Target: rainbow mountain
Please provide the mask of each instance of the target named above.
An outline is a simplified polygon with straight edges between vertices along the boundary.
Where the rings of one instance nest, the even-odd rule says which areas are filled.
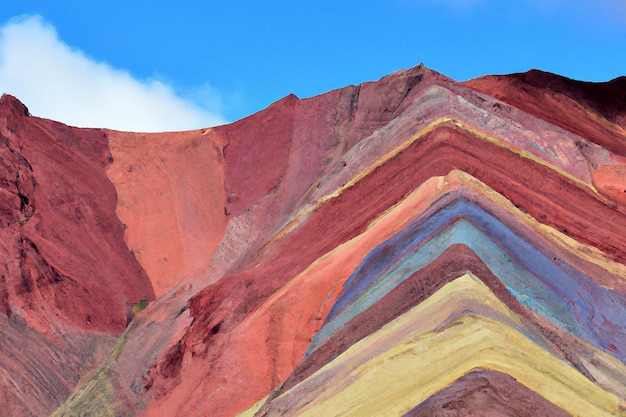
[[[0,392],[10,416],[104,416],[626,416],[626,77],[603,83],[580,82],[538,71],[457,82],[421,66],[303,100],[291,95],[260,112],[232,124],[193,131],[150,134],[75,128],[31,116],[19,100],[5,95],[0,102],[0,136],[3,177],[2,235],[5,271],[0,282],[1,314]]]

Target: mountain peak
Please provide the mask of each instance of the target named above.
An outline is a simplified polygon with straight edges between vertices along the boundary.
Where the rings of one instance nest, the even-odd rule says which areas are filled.
[[[0,98],[0,111],[4,112],[8,112],[20,116],[30,116],[28,108],[18,99],[14,96],[9,94],[3,94]]]

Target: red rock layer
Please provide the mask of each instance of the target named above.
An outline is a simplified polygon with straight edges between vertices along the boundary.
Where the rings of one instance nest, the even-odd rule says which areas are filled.
[[[428,298],[446,284],[467,272],[471,272],[482,280],[507,307],[524,319],[529,333],[535,338],[550,346],[554,352],[560,352],[561,358],[569,361],[582,373],[592,378],[577,358],[576,354],[562,337],[553,330],[538,322],[536,318],[520,304],[472,250],[466,246],[456,244],[445,250],[439,258],[414,274],[395,288],[381,300],[367,310],[350,321],[300,363],[289,377],[280,385],[280,392],[273,392],[272,397],[290,389],[336,357],[357,341],[367,336]]]
[[[263,111],[230,125],[215,128],[229,139],[225,151],[225,186],[228,198],[227,205],[228,212],[234,216],[265,198],[280,186],[296,187],[296,190],[287,189],[288,201],[295,190],[298,198],[336,162],[337,157],[402,112],[412,102],[406,99],[414,87],[425,78],[445,78],[422,67],[417,67],[384,78],[376,83],[366,83],[356,87],[348,87],[309,99],[300,100],[292,94],[275,103]]]
[[[259,250],[275,232],[293,213],[325,176],[338,165],[342,154],[404,111],[417,91],[417,84],[446,78],[420,66],[384,78],[375,83],[366,83],[337,90],[309,99],[299,100],[294,96],[289,96],[273,104],[267,109],[233,124],[214,128],[216,134],[226,137],[228,142],[224,149],[224,175],[226,198],[225,211],[230,219],[228,229],[211,265],[217,276],[233,271],[259,256]]]
[[[203,375],[211,375],[211,379],[202,379],[202,388],[186,399],[190,407],[209,407],[214,415],[227,416],[246,408],[281,382],[273,376],[259,374],[254,368],[254,363],[238,364],[238,378],[231,378],[233,370],[225,364],[227,356],[229,335],[240,322],[278,289],[320,256],[363,231],[374,218],[400,200],[425,180],[435,175],[444,175],[453,169],[460,169],[477,177],[533,216],[584,242],[592,243],[617,260],[625,260],[625,237],[616,231],[626,228],[626,216],[607,207],[586,189],[547,168],[485,141],[459,128],[444,125],[434,130],[345,191],[318,207],[302,225],[266,251],[256,267],[226,277],[202,291],[190,301],[190,309],[194,322],[185,336],[175,363],[167,363],[168,367],[183,368],[173,392],[192,392],[186,384],[195,385]],[[184,355],[199,356],[209,368],[204,372],[185,375],[183,361]],[[171,400],[159,386],[170,382],[157,378],[147,382],[147,388],[158,390],[160,398],[152,412],[158,413],[158,406]],[[256,363],[274,363],[276,368],[295,367],[294,358],[272,357],[256,357]],[[255,329],[260,336],[268,333],[265,329]],[[562,207],[569,207],[564,213]]]
[[[616,132],[622,135],[626,126],[626,77],[621,77],[605,83],[593,83],[577,81],[556,75],[536,70],[532,70],[524,73],[501,76],[487,76],[468,81],[464,85],[483,92],[511,105],[598,144],[616,154],[626,157],[626,143],[616,139]]]
[[[597,189],[622,204],[626,203],[626,185],[623,180],[626,170],[626,141],[618,139],[626,134],[626,77],[620,77],[606,83],[591,83],[572,80],[556,75],[535,70],[525,73],[502,76],[488,76],[468,81],[465,85],[493,96],[502,101],[598,144],[610,152],[612,162],[596,166],[593,181]],[[585,151],[583,144],[580,148]]]
[[[49,325],[62,323],[85,330],[119,332],[126,328],[131,306],[143,297],[152,299],[154,294],[149,280],[124,243],[122,225],[115,214],[116,191],[104,173],[104,167],[111,162],[106,135],[98,130],[79,131],[51,121],[28,117],[26,108],[10,96],[3,96],[0,106],[0,125],[2,161],[3,227],[0,231],[6,269],[0,289],[6,315],[17,314],[25,318],[30,325],[45,332]]]
[[[480,79],[465,84],[604,146],[614,154],[582,159],[581,166],[593,161],[608,161],[583,175],[581,182],[592,181],[601,194],[550,168],[493,143],[450,121],[440,124],[348,188],[302,215],[294,230],[280,232],[325,186],[324,178],[343,181],[336,173],[357,173],[359,142],[397,132],[386,143],[398,145],[416,133],[408,112],[420,93],[443,91],[429,86],[458,84],[420,67],[388,76],[377,82],[338,90],[303,101],[291,95],[258,113],[233,124],[203,131],[148,135],[72,128],[28,116],[25,107],[6,96],[0,105],[0,247],[6,255],[6,274],[0,274],[0,309],[10,321],[22,316],[33,329],[62,338],[64,325],[91,335],[93,331],[118,332],[125,327],[131,305],[142,297],[164,296],[137,319],[118,349],[119,359],[100,374],[117,397],[111,403],[145,415],[196,415],[229,416],[246,409],[284,381],[300,361],[316,327],[307,321],[303,329],[293,329],[296,318],[288,306],[279,303],[269,309],[267,319],[246,321],[265,301],[317,259],[365,230],[371,222],[430,178],[459,168],[482,181],[534,218],[602,251],[618,262],[626,262],[626,212],[621,180],[626,164],[626,145],[617,139],[624,136],[623,95],[608,92],[624,83],[622,79],[605,86],[578,84],[536,72],[504,78]],[[545,404],[504,378],[492,373],[469,377],[456,408],[472,414],[487,396],[504,413],[498,390],[506,385],[540,414]],[[435,291],[453,270],[470,266],[490,278],[483,265],[460,249],[465,265],[444,257],[433,265],[442,281],[407,282],[418,300]],[[297,368],[292,384],[362,335],[339,332],[333,342],[338,346],[326,346]],[[553,343],[577,367],[575,356],[555,334],[526,318],[543,343]],[[65,368],[55,364],[44,378],[67,386],[45,400],[51,405],[72,388],[77,378],[58,378]],[[386,307],[374,320],[370,312],[354,319],[365,332],[400,314]],[[386,302],[405,309],[415,300],[396,290]],[[519,314],[526,317],[509,294],[492,281],[490,287]],[[322,320],[326,306],[310,305],[306,310],[321,312],[314,320]],[[24,379],[38,375],[34,365],[28,365]],[[493,392],[485,397],[475,396],[477,386]],[[460,87],[445,98],[464,97]],[[277,332],[283,327],[294,331],[287,338]],[[367,155],[365,167],[382,155]],[[90,343],[85,342],[77,349],[80,357]],[[150,281],[135,258],[147,269]]]
[[[533,391],[518,382],[511,376],[498,372],[478,369],[467,374],[457,380],[450,386],[437,393],[411,411],[407,412],[404,417],[458,417],[471,416],[500,417],[530,417],[543,416],[566,417],[571,416],[568,412],[551,403]]]
[[[131,307],[142,298],[154,299],[154,293],[150,281],[123,241],[123,228],[115,213],[116,190],[103,172],[110,160],[107,137],[103,131],[73,129],[58,123],[29,116],[26,107],[14,98],[6,95],[0,99],[0,253],[2,264],[0,275],[0,333],[3,343],[0,355],[0,396],[3,406],[0,414],[17,416],[48,415],[68,396],[83,373],[100,362],[114,344],[114,336],[122,332],[132,317]]]
[[[107,166],[107,174],[115,186],[118,194],[117,214],[125,226],[125,239],[130,249],[148,274],[158,297],[176,285],[206,273],[212,256],[224,234],[227,220],[225,211],[223,150],[226,145],[226,138],[210,129],[197,131],[155,134],[107,132],[113,163]]]

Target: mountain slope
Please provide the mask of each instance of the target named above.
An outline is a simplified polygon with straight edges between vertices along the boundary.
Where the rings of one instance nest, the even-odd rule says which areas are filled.
[[[73,129],[58,123],[28,116],[28,109],[14,98],[6,95],[0,99],[0,243],[3,265],[0,275],[0,332],[2,340],[0,384],[0,396],[9,415],[47,415],[68,396],[85,371],[100,364],[132,317],[132,306],[143,298],[153,300],[154,293],[148,277],[124,244],[122,225],[116,215],[116,191],[103,170],[111,162],[106,135],[102,132]]]
[[[484,77],[461,84],[422,66],[304,100],[290,95],[258,113],[233,124],[195,131],[147,134],[73,128],[29,116],[22,104],[7,96],[2,98],[3,131],[3,244],[7,268],[0,294],[3,301],[2,332],[27,348],[7,342],[0,360],[5,371],[2,392],[14,415],[96,416],[373,415],[470,415],[489,409],[495,415],[625,415],[626,387],[626,92],[622,78],[599,84],[577,82],[543,72]],[[28,405],[26,389],[14,389],[9,375],[22,375],[19,385],[43,394],[37,407]],[[144,312],[131,308],[143,298],[151,302]],[[65,365],[53,357],[74,358]]]

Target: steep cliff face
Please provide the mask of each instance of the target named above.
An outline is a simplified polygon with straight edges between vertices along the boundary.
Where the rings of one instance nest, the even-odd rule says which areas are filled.
[[[109,332],[121,332],[126,326],[131,306],[143,297],[153,298],[154,294],[149,280],[123,243],[123,227],[115,214],[116,202],[115,189],[104,173],[104,168],[111,160],[106,134],[98,131],[77,131],[57,123],[28,116],[26,108],[10,96],[3,96],[0,117],[2,141],[3,187],[3,230],[8,272],[5,276],[3,303],[7,315],[17,314],[38,330],[45,331],[50,325],[69,324],[80,329]]]
[[[290,95],[258,113],[232,124],[198,131],[149,134],[77,129],[28,116],[26,108],[10,96],[2,98],[2,213],[6,267],[1,283],[3,347],[3,394],[14,415],[44,415],[56,409],[54,416],[79,416],[472,415],[487,410],[495,415],[623,415],[626,402],[626,155],[626,92],[622,78],[601,84],[583,83],[541,72],[485,77],[461,84],[420,66],[381,79],[302,100]],[[20,385],[44,394],[37,408],[27,406],[25,390],[11,388],[10,373],[21,374]],[[144,297],[152,301],[117,338],[132,315],[131,306]],[[68,356],[69,362],[45,364],[48,358]],[[21,331],[25,350],[17,348]]]
[[[47,415],[70,393],[95,351],[100,357],[105,353],[96,345],[107,339],[107,349],[111,348],[112,338],[105,335],[120,335],[132,317],[131,307],[142,298],[153,299],[154,295],[150,280],[123,242],[123,228],[115,213],[116,205],[116,190],[103,172],[111,157],[105,132],[73,129],[55,122],[30,117],[25,106],[12,97],[4,95],[0,101],[0,222],[0,241],[3,263],[0,281],[0,298],[2,302],[3,368],[1,395],[15,415]]]
[[[172,134],[154,134],[150,135],[109,131],[107,135],[113,162],[106,167],[106,172],[117,191],[117,214],[125,227],[125,240],[130,250],[148,274],[156,294],[160,296],[177,285],[207,272],[212,256],[224,234],[227,220],[225,202],[223,154],[227,139],[211,129],[199,131],[183,132]]]

